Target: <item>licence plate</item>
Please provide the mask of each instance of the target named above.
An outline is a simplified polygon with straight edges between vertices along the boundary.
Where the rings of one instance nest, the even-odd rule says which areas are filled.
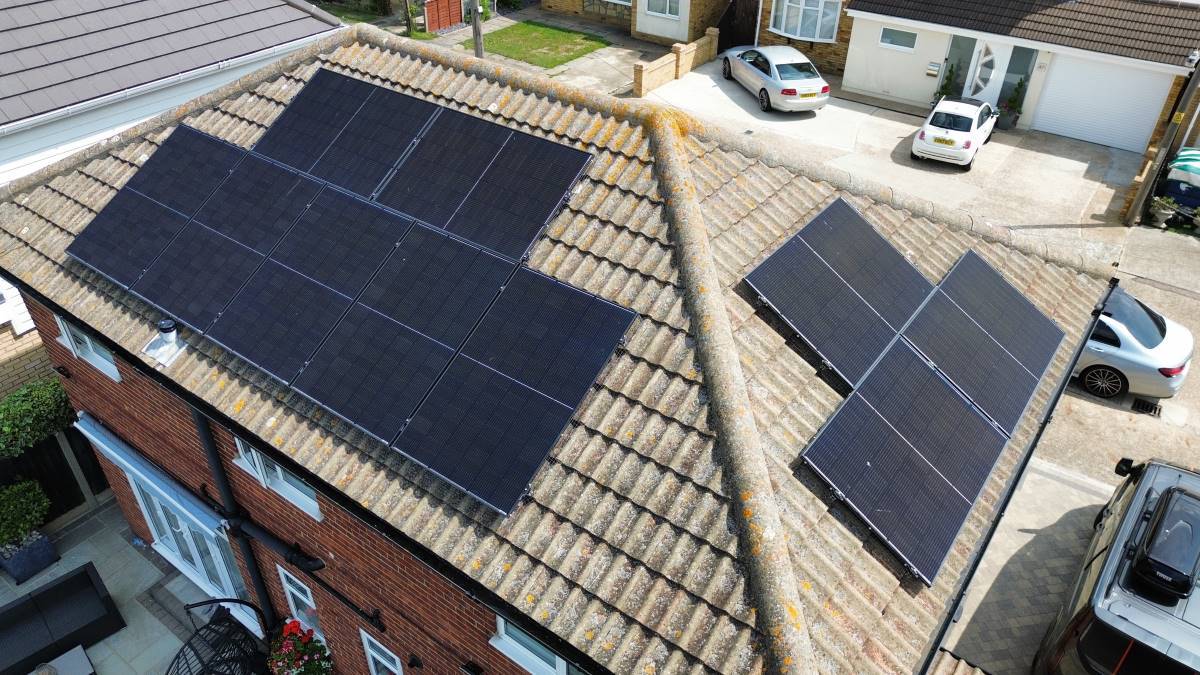
[[[818,95],[814,92],[811,92],[807,93],[801,93],[798,98],[812,98],[817,96]]]
[[[938,144],[952,146],[955,144],[954,140],[949,138],[945,138],[935,137],[934,142]]]

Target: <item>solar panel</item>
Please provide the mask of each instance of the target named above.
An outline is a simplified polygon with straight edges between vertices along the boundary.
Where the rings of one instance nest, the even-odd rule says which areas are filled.
[[[463,347],[464,354],[572,408],[576,407],[594,381],[633,319],[630,311],[525,268],[520,268]]]
[[[515,260],[521,257],[545,224],[557,213],[567,193],[591,158],[590,154],[530,135],[517,133],[508,142],[483,174],[480,181],[447,225],[447,229]]]
[[[351,304],[351,300],[273,261],[268,259],[221,314],[208,331],[209,336],[235,353],[286,383],[290,383]]]
[[[253,155],[247,155],[226,181],[196,215],[196,219],[214,230],[239,241],[264,255],[268,254],[320,189],[320,183],[304,177],[294,171]]]
[[[413,226],[395,252],[364,291],[360,301],[393,319],[446,345],[457,348],[466,338],[513,271],[514,264],[420,224]]]
[[[452,350],[360,304],[355,304],[295,381],[296,389],[349,420],[385,443],[391,443],[452,357]]]
[[[124,187],[134,190],[187,216],[194,214],[206,200],[228,176],[245,151],[182,124],[177,126],[168,138],[150,157],[143,166]]]
[[[376,89],[312,169],[313,174],[358,194],[369,197],[439,107],[423,100],[381,88]]]
[[[454,360],[393,446],[444,478],[503,513],[511,512],[572,416],[573,410],[463,355]]]
[[[896,334],[885,321],[817,256],[801,237],[793,237],[748,275],[745,280],[761,298],[850,384],[857,383]]]
[[[66,252],[100,272],[122,286],[128,287],[134,283],[187,222],[187,217],[132,191],[120,190],[67,248]]]
[[[443,228],[488,167],[505,142],[513,132],[506,127],[449,109],[443,109],[409,156],[379,193],[378,201],[435,226]],[[509,200],[513,195],[493,193],[492,199]]]
[[[800,235],[821,258],[878,313],[897,331],[901,330],[932,290],[932,284],[900,253],[888,242],[847,202],[839,197],[801,230]]]
[[[378,88],[369,83],[324,69],[318,69],[255,145],[254,150],[264,155],[306,172],[310,170],[367,99]]]
[[[192,222],[167,246],[158,259],[132,287],[132,291],[195,330],[203,332],[263,261],[264,256],[200,224]]]
[[[928,586],[932,584],[973,504],[950,485],[857,392],[847,399],[806,450],[804,459],[882,539]]]
[[[904,336],[942,371],[977,405],[1002,427],[1008,435],[1013,433],[1038,384],[1038,378],[1031,374],[944,294],[938,290],[906,330]]]
[[[367,201],[333,189],[324,189],[280,242],[271,257],[297,271],[350,297],[356,297],[404,235],[413,222],[388,212]]]
[[[941,283],[941,289],[1033,375],[1040,379],[1064,336],[1064,332],[977,254],[969,250],[956,264]]]

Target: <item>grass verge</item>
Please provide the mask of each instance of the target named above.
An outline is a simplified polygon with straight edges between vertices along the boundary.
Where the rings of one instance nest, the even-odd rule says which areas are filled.
[[[484,35],[484,52],[497,54],[544,68],[552,68],[609,45],[608,41],[597,35],[556,27],[532,21],[526,21]],[[466,40],[462,44],[468,51],[473,48],[473,40]]]
[[[321,9],[337,17],[343,22],[349,24],[374,21],[382,17],[370,11],[363,9],[348,6],[343,4],[331,2],[317,2],[316,5]]]

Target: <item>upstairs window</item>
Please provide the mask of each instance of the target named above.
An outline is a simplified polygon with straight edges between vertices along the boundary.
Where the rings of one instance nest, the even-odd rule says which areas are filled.
[[[370,675],[402,675],[403,671],[401,661],[397,656],[368,634],[360,629],[362,641]]]
[[[60,331],[58,341],[69,349],[74,357],[85,361],[110,378],[117,382],[121,381],[113,354],[108,349],[96,342],[81,329],[56,314],[55,318]]]
[[[317,520],[321,520],[321,514],[314,489],[297,476],[257,450],[241,439],[235,437],[238,453],[234,460],[235,464],[256,478],[263,486],[272,490]]]
[[[775,32],[799,40],[819,42],[835,42],[842,3],[838,0],[776,0],[773,7],[770,27]]]
[[[500,617],[497,617],[497,633],[490,639],[490,644],[526,671],[534,675],[582,675],[583,671],[568,662],[528,633]]]
[[[292,617],[300,622],[304,628],[313,630],[315,635],[327,644],[320,627],[315,601],[310,589],[297,578],[282,567],[277,565],[278,572],[290,612]]]

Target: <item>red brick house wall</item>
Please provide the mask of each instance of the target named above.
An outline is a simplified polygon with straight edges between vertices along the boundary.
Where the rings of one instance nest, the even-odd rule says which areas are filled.
[[[406,663],[411,653],[423,661],[423,672],[455,674],[461,665],[472,660],[490,674],[515,674],[525,672],[487,643],[495,631],[495,614],[427,565],[345,509],[318,493],[322,521],[316,520],[261,484],[232,461],[236,454],[235,438],[226,428],[210,424],[237,501],[256,523],[288,542],[299,542],[307,554],[322,558],[327,566],[316,574],[368,612],[378,608],[387,631],[381,633],[298,570],[285,565],[279,556],[255,541],[252,545],[275,608],[282,617],[289,610],[275,565],[281,564],[310,588],[316,601],[319,620],[340,673],[367,674],[367,668],[359,631],[361,627]],[[75,408],[88,413],[195,494],[205,485],[215,496],[215,488],[186,403],[154,381],[117,359],[121,382],[115,382],[86,362],[75,358],[58,340],[59,329],[50,310],[27,298],[30,311],[55,366],[64,366],[70,375],[62,381]],[[98,454],[116,499],[135,534],[149,542],[152,536],[123,471]],[[232,546],[247,587],[252,588],[237,546]]]

